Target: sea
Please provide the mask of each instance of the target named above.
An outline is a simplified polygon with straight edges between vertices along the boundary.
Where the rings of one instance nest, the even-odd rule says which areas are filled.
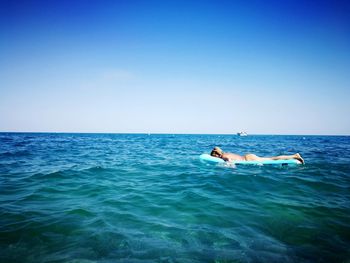
[[[252,135],[241,137],[233,135],[130,134],[0,133],[0,262],[65,262],[69,263],[116,262],[325,262],[350,262],[350,136],[320,136]],[[305,160],[305,165],[291,166],[232,166],[203,163],[198,156],[203,153],[209,153],[214,146],[219,146],[225,151],[241,154],[252,153],[263,156],[300,153]]]

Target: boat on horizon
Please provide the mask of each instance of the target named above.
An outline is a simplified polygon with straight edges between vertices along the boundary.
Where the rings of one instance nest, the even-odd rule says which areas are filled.
[[[239,132],[236,134],[239,136],[245,136],[249,135],[245,132],[241,132],[243,131]]]

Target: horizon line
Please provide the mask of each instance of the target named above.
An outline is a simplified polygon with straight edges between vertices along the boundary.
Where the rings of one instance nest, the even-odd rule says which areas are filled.
[[[46,134],[134,134],[157,135],[220,135],[231,136],[246,137],[244,136],[238,136],[237,133],[192,133],[176,132],[172,133],[164,132],[79,132],[73,131],[75,132],[59,131],[0,131],[0,133],[19,133]],[[274,133],[250,133],[252,134],[248,134],[248,136],[258,136],[262,135],[275,136],[350,136],[350,134],[294,134]]]

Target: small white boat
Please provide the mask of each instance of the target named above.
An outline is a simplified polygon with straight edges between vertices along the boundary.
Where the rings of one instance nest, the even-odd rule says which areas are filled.
[[[247,136],[247,133],[245,132],[238,132],[237,135],[240,136]]]

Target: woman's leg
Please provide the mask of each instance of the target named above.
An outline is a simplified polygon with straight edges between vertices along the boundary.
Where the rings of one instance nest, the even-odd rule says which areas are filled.
[[[303,159],[298,152],[297,154],[291,155],[285,155],[269,157],[260,157],[254,154],[248,154],[244,156],[245,160],[250,161],[256,161],[273,160],[283,160],[296,159],[300,161],[300,162],[304,164],[304,160]]]
[[[303,164],[304,164],[304,160],[303,159],[300,155],[301,154],[297,153],[293,155],[283,155],[279,156],[271,157],[272,160],[285,160],[294,159],[298,160]]]

